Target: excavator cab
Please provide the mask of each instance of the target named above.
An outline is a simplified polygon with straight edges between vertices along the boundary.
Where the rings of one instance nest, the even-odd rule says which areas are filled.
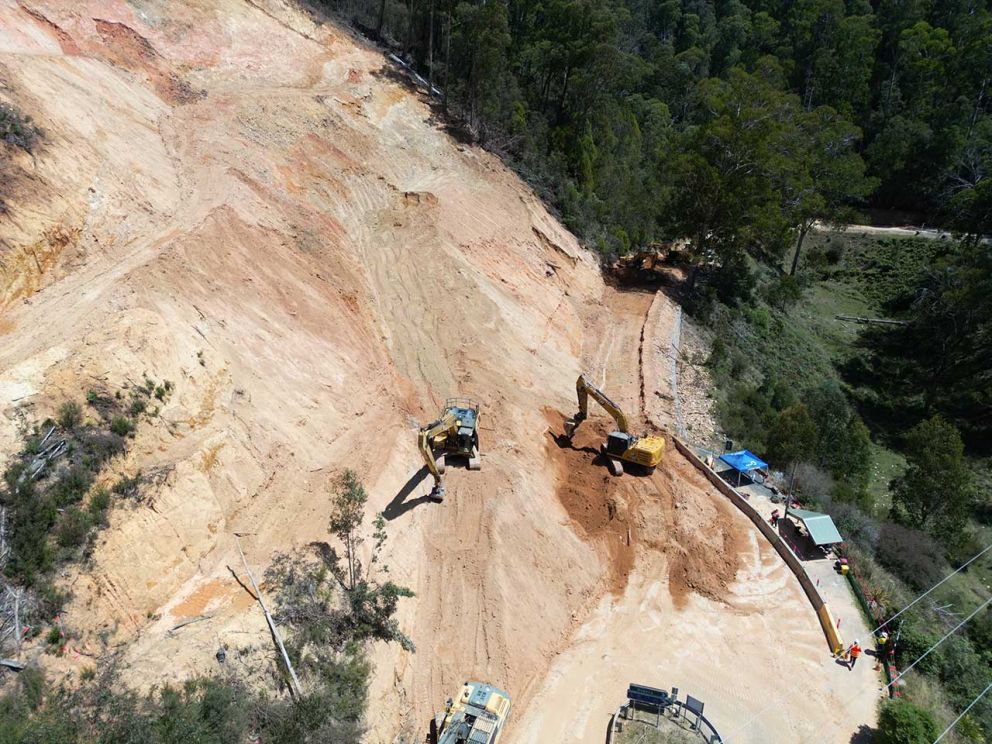
[[[431,734],[429,738],[430,744],[497,744],[511,710],[511,699],[507,693],[489,684],[477,681],[466,681],[457,699],[448,701],[445,712],[434,719]]]
[[[469,398],[450,398],[445,401],[439,418],[420,429],[418,437],[418,448],[425,463],[435,482],[429,497],[438,502],[443,501],[445,493],[442,480],[446,467],[448,456],[464,457],[469,470],[481,470],[481,456],[479,450],[479,437],[478,433],[480,406],[478,402]]]

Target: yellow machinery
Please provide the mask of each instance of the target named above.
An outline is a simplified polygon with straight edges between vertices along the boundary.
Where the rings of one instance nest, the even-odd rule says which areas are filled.
[[[445,712],[440,715],[440,723],[435,719],[431,721],[430,744],[497,744],[511,710],[511,700],[507,693],[488,684],[476,681],[466,681],[457,700],[448,699]]]
[[[426,465],[434,480],[434,486],[430,493],[430,498],[439,502],[443,500],[445,494],[442,478],[445,471],[447,456],[452,455],[466,458],[469,471],[481,469],[478,430],[480,407],[477,401],[465,398],[452,398],[445,401],[440,417],[436,420],[420,428],[418,439],[418,447]]]
[[[627,418],[621,409],[600,390],[588,380],[585,374],[580,374],[576,382],[579,411],[565,423],[565,435],[570,439],[588,414],[588,398],[592,396],[616,421],[617,429],[609,434],[605,443],[601,445],[601,453],[607,460],[612,475],[621,475],[624,469],[623,462],[635,464],[651,471],[660,463],[664,451],[665,443],[664,437],[646,435],[638,437],[630,433]]]

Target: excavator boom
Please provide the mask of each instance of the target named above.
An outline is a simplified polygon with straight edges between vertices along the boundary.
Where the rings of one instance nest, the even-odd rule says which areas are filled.
[[[566,436],[571,437],[579,425],[588,417],[588,398],[591,397],[595,400],[612,416],[616,423],[618,431],[625,433],[629,433],[628,423],[625,415],[619,406],[615,403],[590,381],[583,372],[576,381],[576,387],[579,409],[578,413],[565,424]]]
[[[588,416],[588,400],[591,396],[609,413],[616,423],[617,429],[609,434],[606,441],[601,447],[601,453],[605,457],[611,472],[615,475],[623,474],[623,461],[652,470],[660,463],[663,454],[665,442],[664,438],[659,436],[635,436],[630,432],[628,420],[620,407],[607,396],[588,379],[585,374],[580,374],[576,382],[579,411],[565,423],[565,436],[571,438],[580,425]]]
[[[433,443],[438,436],[457,425],[457,419],[453,411],[449,410],[436,421],[420,429],[418,437],[418,448],[426,466],[435,481],[430,496],[439,501],[444,499],[444,488],[442,482],[442,471],[438,464],[433,451]]]

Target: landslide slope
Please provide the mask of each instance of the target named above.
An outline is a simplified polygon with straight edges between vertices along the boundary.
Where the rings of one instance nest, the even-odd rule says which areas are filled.
[[[381,649],[372,724],[390,728],[403,717],[418,724],[469,675],[521,689],[538,678],[576,620],[612,580],[605,553],[579,533],[557,499],[543,407],[569,410],[588,317],[602,325],[604,288],[595,263],[547,212],[535,195],[493,157],[476,148],[460,146],[434,124],[430,110],[377,52],[286,3],[231,0],[108,2],[0,0],[0,68],[5,94],[44,128],[44,143],[34,157],[14,155],[19,175],[0,229],[0,452],[16,451],[18,420],[44,417],[66,398],[81,400],[88,389],[140,383],[145,375],[176,384],[156,423],[143,429],[120,471],[146,474],[146,502],[114,511],[87,570],[68,577],[74,597],[65,622],[82,634],[63,666],[87,666],[86,656],[121,644],[129,681],[144,686],[211,668],[217,645],[267,644],[261,615],[227,569],[240,566],[232,533],[241,532],[250,562],[263,568],[275,553],[326,538],[329,482],[343,466],[357,469],[370,490],[373,508],[388,513],[392,575],[418,592],[399,617],[420,653]],[[446,395],[473,395],[483,403],[483,471],[452,471],[445,505],[426,503],[429,482],[416,478],[415,423],[433,417]],[[213,616],[174,635],[167,629],[201,613]]]

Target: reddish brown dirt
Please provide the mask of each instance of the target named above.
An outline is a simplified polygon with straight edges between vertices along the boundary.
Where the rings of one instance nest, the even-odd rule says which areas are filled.
[[[598,456],[599,445],[607,435],[608,422],[596,419],[586,421],[570,443],[560,438],[565,418],[560,412],[544,409],[549,424],[547,450],[557,469],[557,497],[583,538],[595,544],[608,557],[609,574],[607,580],[610,591],[617,595],[622,593],[633,568],[637,545],[664,552],[668,558],[669,589],[677,608],[684,607],[689,595],[694,592],[718,601],[728,601],[728,590],[741,566],[740,555],[748,543],[746,535],[731,518],[728,505],[677,451],[670,450],[657,470],[651,476],[629,473],[620,478],[612,477]]]
[[[659,537],[660,547],[668,556],[669,589],[677,608],[684,607],[690,593],[694,592],[717,601],[728,601],[729,587],[734,581],[741,566],[741,554],[747,546],[747,532],[731,517],[732,508],[682,455],[671,448],[651,480],[651,486],[655,488],[662,506],[663,534]]]
[[[634,564],[634,548],[637,526],[631,517],[637,510],[636,501],[627,490],[616,488],[619,480],[611,476],[597,454],[599,445],[608,434],[598,422],[586,422],[571,442],[561,438],[565,417],[557,411],[545,409],[545,415],[549,423],[547,448],[551,459],[557,467],[557,497],[582,536],[597,545],[608,557],[609,572],[607,579],[609,590],[616,595],[622,594]]]
[[[125,24],[95,19],[95,26],[104,46],[97,51],[109,62],[131,72],[145,74],[158,94],[166,101],[173,104],[190,103],[199,97],[187,83],[175,73],[163,69],[164,61],[149,41]]]

